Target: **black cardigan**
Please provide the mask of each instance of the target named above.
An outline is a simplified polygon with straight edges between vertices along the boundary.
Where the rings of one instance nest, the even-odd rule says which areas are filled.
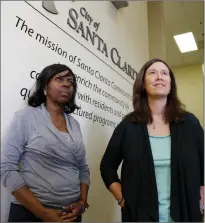
[[[158,198],[154,166],[147,128],[145,124],[139,124],[132,122],[128,117],[120,123],[114,131],[101,162],[100,168],[102,178],[107,188],[114,182],[120,182],[122,187],[122,193],[125,200],[125,207],[122,212],[122,221],[139,221],[144,222],[159,221],[158,204]],[[170,215],[175,222],[202,222],[202,218],[199,207],[200,193],[200,186],[204,186],[204,132],[197,118],[192,113],[186,113],[182,121],[170,123],[171,145],[171,180]],[[122,160],[121,181],[117,174],[117,170]]]

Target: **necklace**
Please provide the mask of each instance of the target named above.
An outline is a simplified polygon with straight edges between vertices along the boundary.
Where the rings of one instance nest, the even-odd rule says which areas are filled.
[[[165,124],[163,123],[156,123],[158,122],[154,123],[152,128],[155,129],[156,129],[156,125],[160,124],[158,125]]]
[[[59,120],[58,122],[56,121],[57,126],[60,127],[61,123]]]

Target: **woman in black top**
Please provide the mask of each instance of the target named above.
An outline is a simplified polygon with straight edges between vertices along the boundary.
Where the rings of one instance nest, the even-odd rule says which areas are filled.
[[[176,84],[173,72],[164,61],[158,59],[154,59],[147,62],[142,68],[136,78],[133,89],[133,103],[134,111],[127,115],[117,127],[114,131],[101,162],[100,168],[103,181],[118,202],[122,209],[122,221],[131,222],[158,222],[164,214],[168,213],[167,219],[177,222],[201,222],[204,200],[203,192],[204,188],[204,132],[198,120],[193,114],[186,112],[177,96]],[[165,199],[167,206],[161,209],[162,205],[159,192],[164,185],[161,184],[160,180],[156,180],[156,165],[157,161],[153,154],[154,149],[150,141],[150,137],[164,137],[170,135],[170,145],[166,149],[170,149],[170,156],[166,159],[170,161],[170,172],[164,173],[167,180],[167,190],[171,191]],[[117,174],[117,169],[122,161],[121,180]]]

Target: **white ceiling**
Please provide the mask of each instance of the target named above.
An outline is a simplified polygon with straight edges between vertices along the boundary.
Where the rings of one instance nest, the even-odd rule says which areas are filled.
[[[203,37],[204,29],[204,1],[193,1],[163,1],[164,21],[165,32],[166,50],[166,59],[168,63],[171,67],[175,67],[188,65],[195,64],[200,64],[204,63],[204,35]],[[184,33],[187,32],[193,32],[193,34],[197,43],[199,50],[182,54],[179,50],[177,46],[173,37],[175,35]]]

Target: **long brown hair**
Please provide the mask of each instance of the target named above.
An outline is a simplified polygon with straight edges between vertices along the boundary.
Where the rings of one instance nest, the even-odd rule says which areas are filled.
[[[132,100],[134,111],[127,116],[131,116],[133,121],[136,122],[149,124],[147,123],[152,123],[152,117],[150,109],[148,103],[146,91],[144,88],[144,84],[145,74],[147,70],[153,63],[157,62],[161,62],[165,64],[169,70],[169,72],[171,80],[171,88],[170,92],[167,97],[167,102],[164,113],[164,118],[167,123],[169,123],[173,121],[177,121],[182,120],[183,116],[185,112],[185,107],[180,101],[177,95],[177,88],[175,78],[173,73],[169,66],[168,66],[166,62],[165,62],[160,59],[153,59],[145,63],[137,75],[136,78],[133,88],[133,100]]]

